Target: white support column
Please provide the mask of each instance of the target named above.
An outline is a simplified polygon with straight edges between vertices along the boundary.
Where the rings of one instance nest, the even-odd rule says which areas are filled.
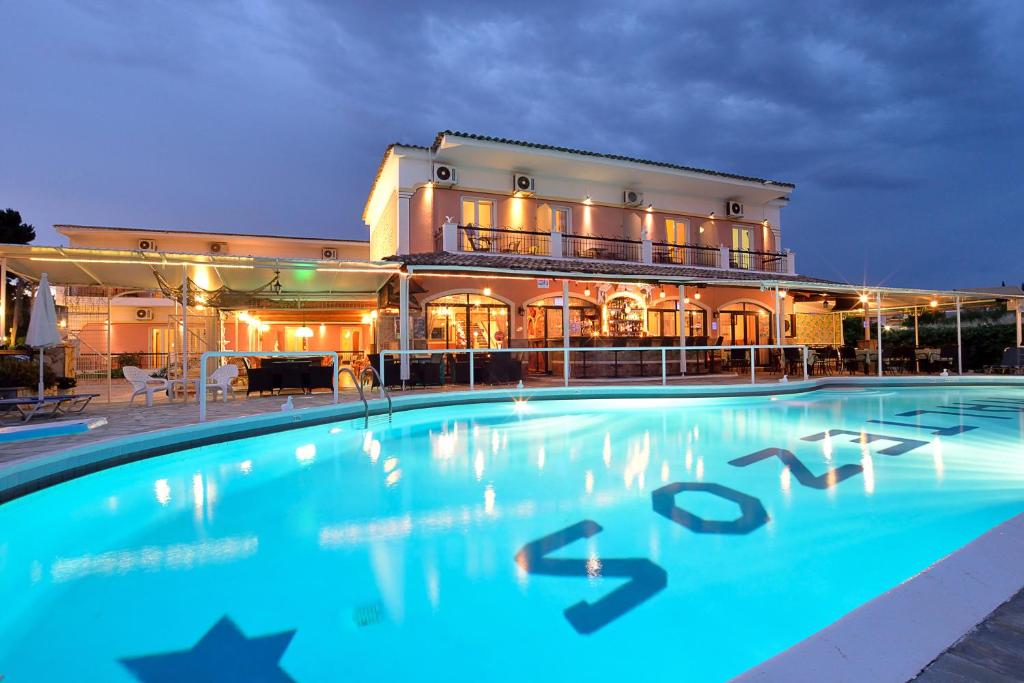
[[[913,308],[914,328],[914,346],[915,372],[920,373],[920,360],[917,355],[917,350],[920,346],[919,337],[919,310],[916,306]]]
[[[550,256],[554,258],[562,258],[564,252],[562,234],[557,232],[550,232]]]
[[[776,345],[781,347],[782,343],[782,299],[779,295],[781,292],[777,284],[774,291],[775,306],[774,304],[775,318],[775,335]]]
[[[397,255],[410,254],[410,201],[412,194],[412,190],[404,190],[400,189],[398,192],[398,206],[397,217],[398,221],[397,232],[398,241],[397,246]]]
[[[107,366],[107,402],[109,405],[112,401],[112,350],[111,346],[112,340],[112,293],[110,288],[106,288],[107,300],[106,325],[106,344]]]
[[[570,343],[570,333],[569,326],[570,322],[569,299],[569,281],[566,279],[562,279],[562,316],[563,338],[563,346],[566,350],[563,353],[564,373],[564,384],[568,387],[570,374],[570,355],[568,350]]]
[[[786,257],[786,261],[787,273],[791,275],[796,275],[795,258],[795,254],[788,249],[785,251]]]
[[[961,300],[959,296],[956,299],[956,318],[957,340],[957,361],[958,375],[963,375],[962,350],[961,317]]]
[[[680,355],[680,374],[685,375],[687,370],[686,345],[686,320],[685,285],[678,285],[678,302],[679,316],[678,320],[679,324],[679,337],[681,350]]]
[[[880,378],[883,374],[883,364],[882,333],[883,329],[882,320],[882,301],[881,292],[877,292],[876,295],[877,317],[876,326],[877,324],[877,353],[878,351],[877,373]]]
[[[0,259],[0,344],[4,343],[7,337],[6,318],[7,279],[7,260],[5,256]],[[1018,320],[1018,331],[1019,329],[1019,318]]]
[[[641,243],[641,261],[645,264],[653,264],[653,242],[649,239],[643,239]]]
[[[181,300],[182,312],[181,319],[182,335],[181,354],[182,380],[188,379],[188,351],[189,347],[188,332],[188,295],[189,283],[187,266],[182,265],[182,285]],[[184,396],[186,403],[188,398],[187,386],[187,380],[184,387],[185,391]]]
[[[1016,304],[1016,311],[1015,315],[1016,323],[1016,342],[1018,347],[1022,347],[1022,335],[1024,335],[1022,331],[1022,304],[1024,304],[1024,300],[1017,299]]]
[[[729,247],[722,245],[720,247],[720,269],[725,270],[730,270],[730,251]]]
[[[400,285],[399,310],[399,343],[401,351],[408,351],[410,346],[409,341],[409,276],[404,273],[399,273]],[[402,354],[400,358],[400,378],[403,383],[410,379],[410,363],[408,354]]]
[[[458,227],[456,223],[451,222],[447,222],[442,225],[442,247],[443,251],[451,253],[460,251],[458,240]]]

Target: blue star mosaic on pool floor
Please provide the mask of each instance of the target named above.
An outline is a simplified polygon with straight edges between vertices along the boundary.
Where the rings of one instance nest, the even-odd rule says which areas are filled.
[[[279,661],[295,634],[295,630],[250,638],[245,636],[229,617],[224,616],[190,649],[123,659],[119,660],[141,683],[213,683],[243,682],[248,683],[296,683],[279,665]]]

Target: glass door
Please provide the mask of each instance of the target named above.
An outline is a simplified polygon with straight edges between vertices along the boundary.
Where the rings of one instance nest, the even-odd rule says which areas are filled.
[[[738,226],[734,226],[732,230],[733,242],[732,249],[742,252],[749,252],[752,248],[752,231],[748,228]],[[734,253],[731,260],[737,269],[751,269],[751,255],[748,253]]]

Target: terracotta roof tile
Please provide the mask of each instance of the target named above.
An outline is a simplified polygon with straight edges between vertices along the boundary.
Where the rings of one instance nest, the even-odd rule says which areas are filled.
[[[731,279],[746,282],[762,281],[803,283],[836,284],[830,281],[807,276],[691,267],[671,265],[600,261],[585,259],[565,259],[530,257],[499,254],[435,252],[429,252],[390,257],[386,260],[398,261],[408,266],[449,266],[463,268],[497,268],[519,271],[525,274],[566,273],[586,276],[625,277],[637,279],[683,279],[695,282]]]

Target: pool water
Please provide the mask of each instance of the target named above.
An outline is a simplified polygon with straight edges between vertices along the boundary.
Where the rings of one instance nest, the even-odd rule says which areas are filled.
[[[428,409],[399,414],[364,431],[360,421],[307,428],[191,450],[110,469],[0,505],[0,673],[8,681],[337,681],[341,680],[504,681],[724,680],[771,657],[908,578],[1024,508],[1024,390],[1009,388],[930,388],[926,389],[818,391],[775,398],[529,401]]]

